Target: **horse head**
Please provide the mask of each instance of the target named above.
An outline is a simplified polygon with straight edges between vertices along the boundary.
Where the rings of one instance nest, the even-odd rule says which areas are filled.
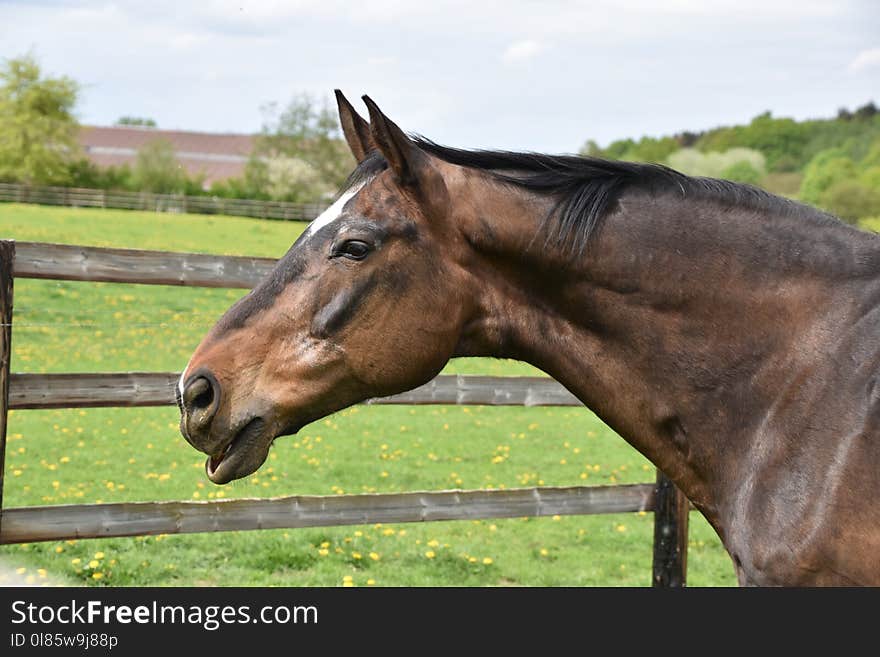
[[[363,400],[409,390],[433,378],[453,354],[467,316],[466,272],[457,258],[463,238],[448,222],[449,177],[455,175],[455,167],[426,154],[365,95],[371,122],[360,117],[338,90],[337,99],[343,132],[358,165],[338,199],[305,230],[262,283],[231,307],[199,344],[180,379],[178,390],[182,434],[194,447],[209,455],[205,469],[212,482],[222,484],[251,474],[263,464],[276,437],[296,433],[302,426]]]

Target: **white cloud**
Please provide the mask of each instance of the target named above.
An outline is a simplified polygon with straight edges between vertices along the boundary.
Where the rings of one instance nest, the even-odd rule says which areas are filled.
[[[867,69],[880,67],[880,47],[863,50],[858,53],[856,57],[849,63],[848,68],[851,72],[858,72]]]
[[[533,40],[523,40],[510,44],[504,51],[501,58],[504,63],[509,64],[513,64],[531,59],[540,53],[544,48],[540,42]]]
[[[366,62],[367,66],[372,67],[383,67],[392,66],[397,64],[397,58],[390,56],[370,56],[372,57],[367,57]]]
[[[329,98],[333,88],[342,88],[352,100],[367,92],[401,125],[446,143],[474,147],[572,151],[589,137],[603,144],[617,137],[658,134],[746,120],[764,110],[797,117],[833,115],[838,106],[857,107],[876,95],[877,39],[867,28],[877,15],[877,0],[800,0],[794,13],[790,0],[571,0],[434,0],[371,0],[352,9],[351,0],[150,0],[0,0],[0,60],[33,51],[49,75],[69,75],[83,84],[79,115],[85,123],[109,123],[126,114],[150,116],[166,127],[242,132],[260,129],[262,104],[271,101],[285,102],[298,91]]]

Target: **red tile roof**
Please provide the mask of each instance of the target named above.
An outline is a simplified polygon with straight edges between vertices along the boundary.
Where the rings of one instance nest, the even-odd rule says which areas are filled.
[[[209,133],[166,130],[133,126],[114,126],[110,127],[82,126],[80,130],[79,141],[88,158],[99,166],[118,166],[125,163],[133,166],[139,148],[154,140],[166,140],[174,146],[177,159],[186,169],[190,175],[204,175],[206,187],[216,180],[242,176],[254,143],[254,135]]]

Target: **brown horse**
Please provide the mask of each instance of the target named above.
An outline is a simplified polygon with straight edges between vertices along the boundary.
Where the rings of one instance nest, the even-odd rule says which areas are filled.
[[[265,461],[273,439],[362,400],[401,392],[431,380],[452,356],[494,356],[528,361],[553,376],[668,475],[713,525],[732,557],[740,584],[880,584],[880,240],[816,210],[740,184],[685,176],[661,166],[565,156],[457,150],[404,134],[367,96],[368,124],[337,91],[342,128],[358,164],[340,198],[306,230],[263,282],[222,317],[196,350],[180,381],[181,430],[191,444],[208,455],[207,476],[218,485],[252,473]]]

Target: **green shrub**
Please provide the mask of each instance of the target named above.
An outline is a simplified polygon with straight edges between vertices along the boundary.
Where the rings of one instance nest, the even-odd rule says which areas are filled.
[[[857,168],[855,162],[844,154],[838,149],[829,149],[816,155],[810,162],[806,169],[799,196],[804,202],[821,205],[822,195],[836,183],[857,178]]]
[[[756,150],[745,148],[732,148],[722,152],[718,151],[704,152],[691,148],[677,150],[668,157],[667,162],[671,167],[689,175],[719,178],[727,177],[725,173],[733,169],[733,175],[742,175],[748,178],[747,182],[756,182],[766,173],[766,163],[763,154]],[[747,165],[735,168],[738,164]]]
[[[756,185],[760,182],[762,175],[749,161],[743,160],[733,164],[723,171],[721,177],[732,181]]]
[[[819,205],[849,223],[857,223],[859,219],[880,214],[880,190],[867,187],[854,180],[843,180],[833,184],[820,195]]]

